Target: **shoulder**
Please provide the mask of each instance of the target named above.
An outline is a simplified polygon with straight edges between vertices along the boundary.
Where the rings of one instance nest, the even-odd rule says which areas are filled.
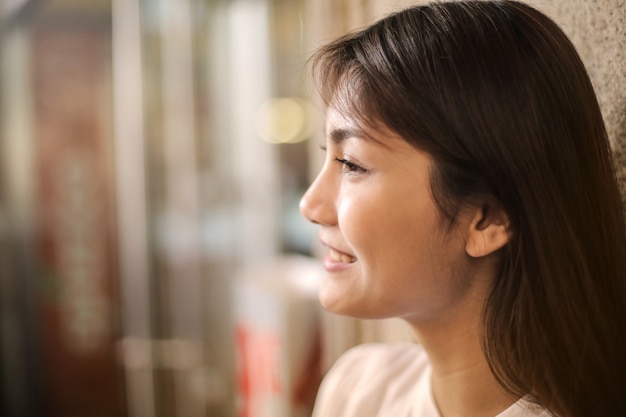
[[[425,352],[418,344],[366,344],[357,346],[349,350],[338,359],[324,379],[319,391],[315,407],[315,416],[326,416],[331,415],[344,417],[363,415],[363,411],[367,409],[368,415],[375,415],[376,410],[387,408],[390,403],[397,405],[407,399],[408,407],[411,392],[415,389],[416,383],[425,372],[428,367],[428,361]]]

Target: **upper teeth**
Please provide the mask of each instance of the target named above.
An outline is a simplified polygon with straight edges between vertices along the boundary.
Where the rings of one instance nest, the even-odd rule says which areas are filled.
[[[331,249],[330,252],[330,256],[333,261],[345,263],[353,263],[357,260],[353,257],[348,255]]]

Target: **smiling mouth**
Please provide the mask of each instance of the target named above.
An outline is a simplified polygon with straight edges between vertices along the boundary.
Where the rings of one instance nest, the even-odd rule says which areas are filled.
[[[333,249],[329,249],[329,256],[331,260],[335,262],[348,263],[352,263],[356,262],[356,258],[355,258],[351,256],[337,251]]]

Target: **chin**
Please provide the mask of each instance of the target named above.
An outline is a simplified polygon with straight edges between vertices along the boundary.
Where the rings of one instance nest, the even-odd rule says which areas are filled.
[[[372,311],[371,306],[367,307],[360,305],[356,305],[352,303],[346,303],[345,297],[334,298],[324,297],[320,293],[319,301],[324,310],[334,314],[359,319],[368,320],[389,318],[390,315],[380,314],[380,312]]]
[[[377,319],[390,317],[388,315],[380,314],[385,312],[376,311],[374,303],[366,297],[358,297],[359,293],[354,289],[359,287],[359,283],[353,280],[344,279],[338,280],[332,279],[335,277],[327,277],[322,282],[319,290],[318,297],[321,306],[327,311],[336,314],[361,319]]]

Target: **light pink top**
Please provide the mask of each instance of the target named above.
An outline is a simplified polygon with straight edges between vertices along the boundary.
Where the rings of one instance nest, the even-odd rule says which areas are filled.
[[[320,388],[312,417],[441,417],[438,411],[431,393],[431,368],[425,351],[418,344],[366,344],[355,347],[341,356],[326,376]],[[530,408],[525,401],[521,400],[494,417],[542,417],[548,414]]]

